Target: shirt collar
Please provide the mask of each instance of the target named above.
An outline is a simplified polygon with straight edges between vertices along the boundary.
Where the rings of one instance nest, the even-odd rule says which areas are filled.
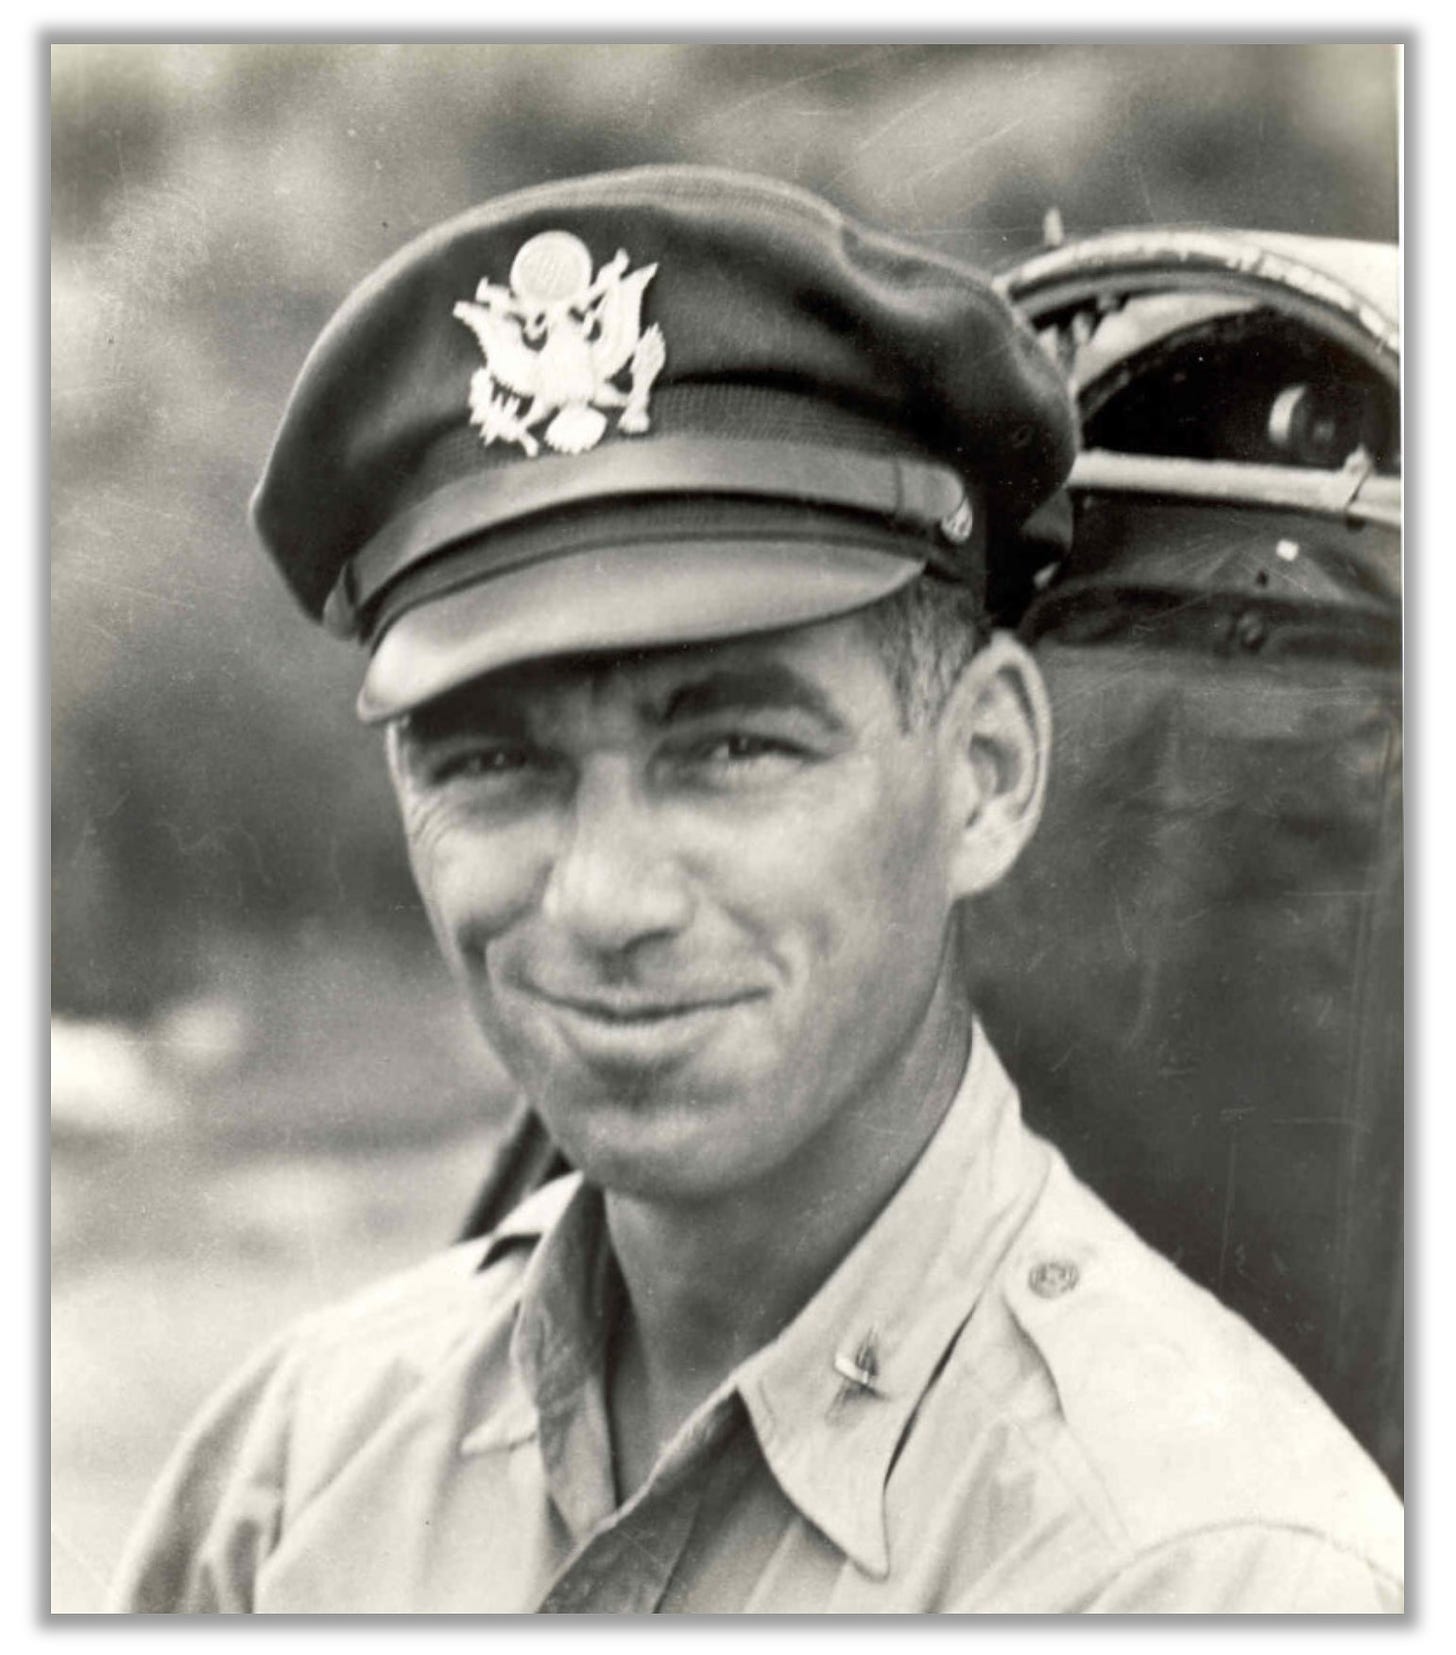
[[[556,1224],[582,1182],[580,1175],[574,1172],[556,1178],[536,1189],[506,1216],[491,1234],[477,1269],[483,1270],[502,1255],[523,1242],[533,1246]]]
[[[718,1406],[735,1389],[746,1406],[766,1462],[788,1499],[865,1572],[883,1579],[890,1565],[883,1495],[896,1452],[917,1408],[1046,1178],[1047,1149],[1021,1125],[1017,1094],[979,1025],[975,1026],[968,1068],[954,1100],[921,1157],[877,1219],[808,1304],[779,1336],[748,1360],[704,1408]],[[587,1530],[610,1512],[614,1500],[609,1431],[602,1386],[606,1335],[617,1304],[600,1194],[572,1174],[535,1193],[497,1231],[484,1262],[520,1241],[541,1238],[525,1274],[512,1349],[513,1366],[539,1417],[541,1447],[553,1496],[574,1532]]]
[[[555,1198],[556,1214],[529,1263],[522,1284],[521,1310],[512,1337],[511,1362],[537,1412],[542,1460],[552,1498],[573,1533],[583,1534],[609,1515],[617,1502],[604,1382],[608,1338],[621,1298],[607,1240],[601,1192],[577,1178]]]
[[[807,1306],[781,1334],[740,1368],[738,1383],[767,1461],[784,1491],[810,1520],[865,1571],[882,1578],[890,1567],[884,1504],[885,1485],[901,1440],[951,1345],[965,1324],[1047,1175],[1046,1149],[1022,1127],[1016,1092],[978,1024],[962,1085],[926,1150],[878,1218]]]

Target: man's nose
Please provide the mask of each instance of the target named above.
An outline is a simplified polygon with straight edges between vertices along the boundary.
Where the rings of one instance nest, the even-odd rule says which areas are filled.
[[[692,916],[693,900],[689,882],[665,840],[663,825],[626,765],[605,764],[582,775],[558,845],[542,901],[544,915],[583,944],[599,952],[620,952],[647,938],[673,934],[685,928]]]

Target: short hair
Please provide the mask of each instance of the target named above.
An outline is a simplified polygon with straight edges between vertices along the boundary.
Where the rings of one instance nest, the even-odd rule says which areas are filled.
[[[888,672],[900,710],[903,729],[922,727],[937,720],[971,658],[991,637],[991,625],[975,588],[928,572],[860,612],[862,621]]]

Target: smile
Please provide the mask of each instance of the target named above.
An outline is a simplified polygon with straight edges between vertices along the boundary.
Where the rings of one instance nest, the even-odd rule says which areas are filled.
[[[708,1045],[717,1045],[735,1023],[734,1014],[747,1003],[765,997],[760,991],[682,995],[680,991],[671,998],[595,992],[584,995],[552,993],[537,989],[531,993],[568,1049],[592,1069],[622,1072],[659,1071],[689,1061]]]
[[[536,989],[536,996],[558,1010],[579,1018],[609,1027],[652,1028],[727,1010],[760,996],[755,991],[697,999],[654,1000],[637,997],[583,997],[556,994]]]
[[[710,995],[673,996],[672,1000],[636,995],[558,995],[535,989],[532,996],[554,1025],[559,1038],[580,1062],[598,1071],[621,1074],[659,1072],[688,1062],[710,1044],[718,1044],[735,1022],[732,1014],[748,1002],[764,998],[759,992]]]

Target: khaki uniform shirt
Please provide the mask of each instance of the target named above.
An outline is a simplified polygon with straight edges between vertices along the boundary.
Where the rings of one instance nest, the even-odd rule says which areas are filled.
[[[569,1177],[540,1190],[488,1241],[471,1242],[289,1332],[231,1386],[190,1433],[156,1493],[119,1581],[114,1608],[133,1613],[1392,1611],[1401,1608],[1402,1511],[1380,1473],[1298,1376],[1244,1324],[1135,1238],[1020,1121],[1016,1095],[979,1030],[964,1086],[922,1159],[849,1256],[785,1332],[746,1362],[683,1426],[640,1491],[619,1507],[614,1488],[602,1360],[617,1288],[598,1193]]]

